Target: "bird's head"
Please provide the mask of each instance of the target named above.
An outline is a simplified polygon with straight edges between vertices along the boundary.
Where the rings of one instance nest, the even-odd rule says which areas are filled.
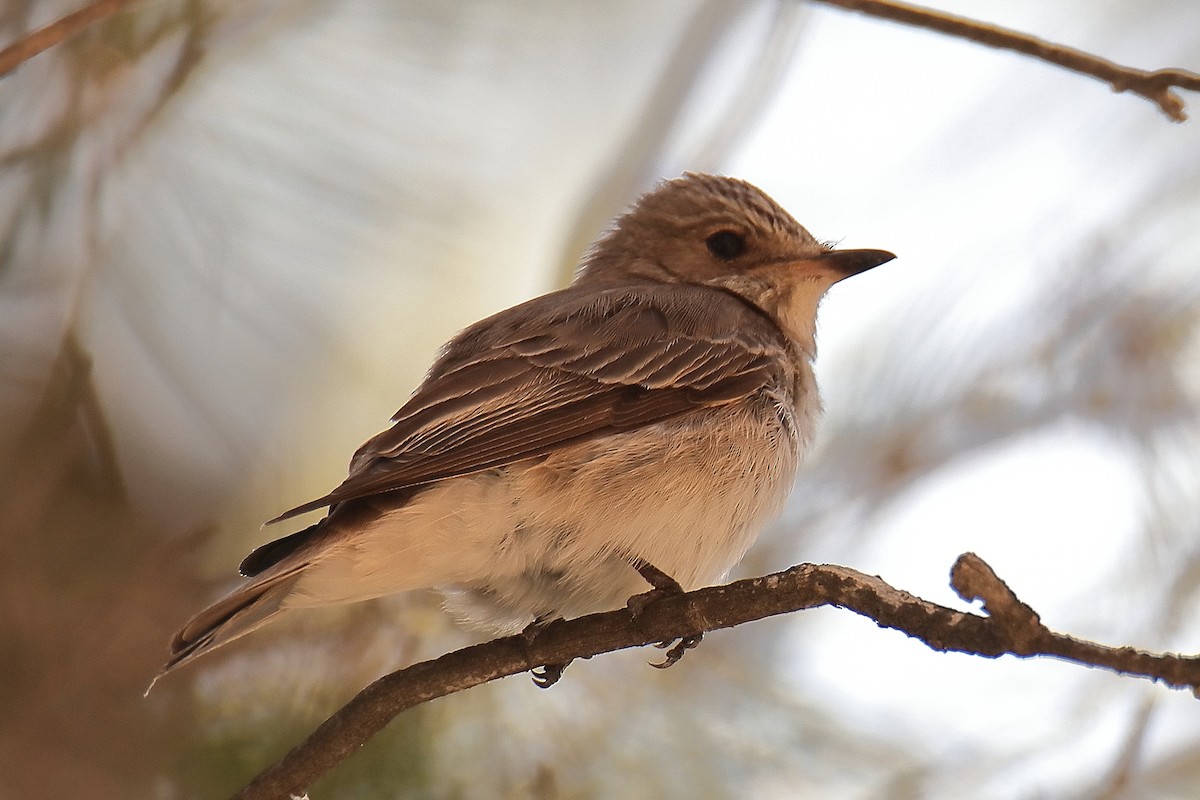
[[[691,173],[663,183],[642,198],[596,243],[581,267],[575,283],[599,287],[615,287],[644,282],[704,285],[735,293],[768,313],[788,336],[811,355],[816,312],[820,299],[832,284],[894,259],[893,253],[880,250],[837,250],[817,240],[772,199],[748,182],[726,177]]]

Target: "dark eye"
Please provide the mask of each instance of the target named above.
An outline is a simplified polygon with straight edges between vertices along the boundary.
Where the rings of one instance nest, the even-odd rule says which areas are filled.
[[[729,230],[723,230],[712,234],[706,240],[707,249],[716,257],[723,260],[731,260],[743,254],[746,249],[745,239],[740,233]]]

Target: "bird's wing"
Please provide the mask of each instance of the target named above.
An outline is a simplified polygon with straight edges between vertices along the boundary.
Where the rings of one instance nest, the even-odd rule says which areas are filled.
[[[529,302],[477,324],[452,341],[423,384],[393,418],[394,425],[362,446],[353,459],[349,477],[331,493],[283,513],[273,523],[325,506],[480,471],[553,452],[571,444],[656,423],[698,409],[731,403],[786,380],[786,345],[776,326],[743,300],[716,290],[674,288],[670,290],[613,290],[573,297],[569,290]]]

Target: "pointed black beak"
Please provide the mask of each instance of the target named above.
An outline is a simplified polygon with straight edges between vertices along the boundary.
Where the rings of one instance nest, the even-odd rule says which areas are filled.
[[[820,256],[816,260],[839,276],[838,280],[862,273],[897,258],[894,254],[888,251],[871,249],[850,249],[848,250],[833,250]]]

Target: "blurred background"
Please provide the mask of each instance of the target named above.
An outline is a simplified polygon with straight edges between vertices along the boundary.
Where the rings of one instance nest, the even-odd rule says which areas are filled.
[[[566,282],[582,249],[638,193],[688,168],[738,175],[766,189],[819,238],[898,252],[899,261],[835,288],[822,309],[818,369],[828,412],[786,514],[735,572],[742,577],[812,560],[843,563],[950,606],[947,571],[959,552],[975,550],[1057,631],[1157,650],[1200,651],[1200,127],[1170,122],[1147,101],[1026,58],[799,1],[444,4],[435,0],[146,0],[27,63],[0,83],[0,797],[207,798],[227,796],[377,675],[475,640],[450,625],[431,594],[296,615],[176,674],[142,697],[177,626],[232,585],[239,557],[286,530],[260,531],[260,522],[337,484],[355,446],[384,426],[446,339],[468,322]],[[310,792],[319,798],[1194,798],[1200,782],[1200,716],[1193,696],[1064,663],[945,655],[841,610],[822,609],[717,633],[669,672],[644,667],[658,652],[626,652],[577,663],[550,692],[518,676],[409,711]],[[1200,68],[1200,6],[1190,0],[1010,0],[987,4],[988,19],[1142,68]],[[0,44],[77,8],[66,0],[9,0],[0,9]],[[978,15],[978,4],[945,0],[940,9]]]

